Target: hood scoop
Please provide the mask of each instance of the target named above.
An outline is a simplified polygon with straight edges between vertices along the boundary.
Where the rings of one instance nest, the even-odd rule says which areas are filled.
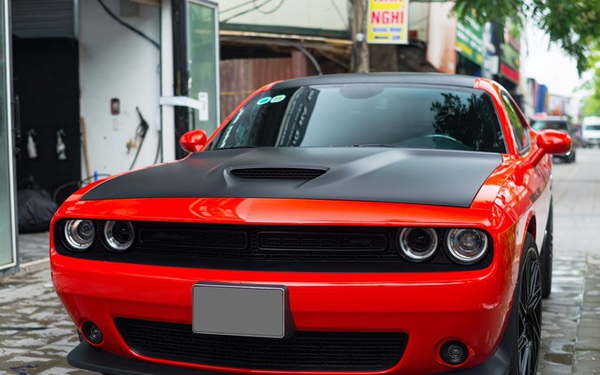
[[[239,179],[250,180],[312,180],[326,173],[327,169],[303,168],[259,168],[254,167],[252,168],[232,168],[228,170],[229,174]]]

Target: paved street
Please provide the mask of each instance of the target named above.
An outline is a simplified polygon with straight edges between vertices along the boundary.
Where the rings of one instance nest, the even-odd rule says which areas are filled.
[[[544,301],[543,310],[543,324],[542,351],[539,370],[539,374],[600,374],[600,149],[579,149],[577,162],[573,164],[556,163],[554,170],[554,258],[553,290],[550,298]]]
[[[551,297],[543,303],[543,337],[539,374],[545,375],[572,374],[600,374],[600,149],[584,149],[579,151],[576,164],[556,163],[554,179],[555,203],[555,244],[554,283]],[[64,374],[81,375],[92,373],[68,367],[64,358],[67,352],[77,344],[76,332],[53,290],[46,261],[38,260],[46,255],[46,234],[20,236],[23,248],[27,248],[22,255],[28,273],[0,280],[0,375],[57,375]]]

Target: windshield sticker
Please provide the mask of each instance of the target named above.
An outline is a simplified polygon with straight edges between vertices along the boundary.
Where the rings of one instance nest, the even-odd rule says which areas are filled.
[[[273,97],[265,97],[258,100],[256,104],[259,105],[263,105],[269,103],[278,103],[286,99],[286,95],[281,94]]]
[[[264,97],[257,101],[257,105],[262,105],[266,104],[270,102],[272,98],[270,97]]]
[[[287,97],[284,95],[278,95],[274,97],[269,101],[272,103],[277,103],[282,101]]]

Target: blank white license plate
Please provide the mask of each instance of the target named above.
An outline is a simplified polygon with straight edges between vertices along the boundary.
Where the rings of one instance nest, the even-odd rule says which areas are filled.
[[[216,284],[198,283],[193,286],[193,321],[192,328],[195,333],[274,338],[283,338],[286,333],[286,317],[287,291],[284,286],[262,286],[230,284]]]

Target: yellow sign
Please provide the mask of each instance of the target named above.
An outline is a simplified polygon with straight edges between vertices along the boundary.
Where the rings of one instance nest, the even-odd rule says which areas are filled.
[[[409,0],[369,0],[369,6],[367,14],[368,19],[367,26],[367,42],[374,44],[408,44],[408,4]]]

